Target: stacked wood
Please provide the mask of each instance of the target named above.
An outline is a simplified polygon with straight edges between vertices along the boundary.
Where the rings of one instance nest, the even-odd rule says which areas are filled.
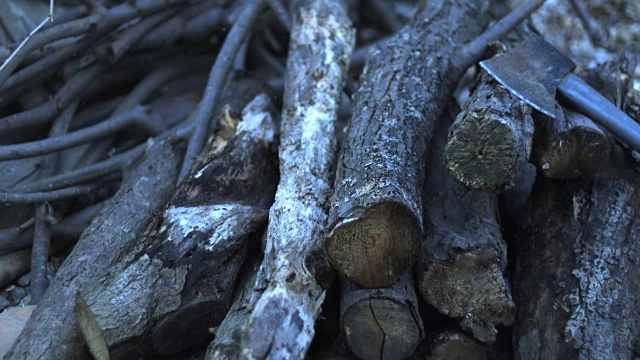
[[[163,354],[174,353],[200,342],[209,335],[208,329],[219,324],[229,309],[237,276],[252,242],[257,240],[255,233],[266,225],[267,211],[273,200],[278,178],[273,144],[276,134],[275,121],[269,109],[270,101],[266,95],[260,94],[245,107],[239,124],[227,124],[232,129],[223,128],[190,176],[182,183],[161,217],[154,218],[137,245],[127,253],[103,276],[85,287],[78,296],[76,310],[81,331],[93,355],[98,359],[119,358],[152,352]]]
[[[636,160],[618,144],[613,144],[605,169],[592,176],[562,181],[538,176],[531,199],[518,235],[514,280],[517,315],[514,327],[515,359],[560,358],[632,358],[637,355],[637,335],[640,331],[640,268],[636,260],[640,254],[640,246],[637,240],[640,235],[640,202],[637,195],[640,184]],[[602,83],[606,86],[601,88],[610,99],[625,99],[624,93],[628,88],[626,81],[620,81],[619,62],[615,61],[597,68],[600,79],[606,79],[614,67],[618,75]]]
[[[509,326],[514,320],[514,306],[508,285],[503,276],[506,265],[506,245],[502,238],[497,211],[497,200],[494,194],[476,190],[469,190],[450,176],[445,168],[443,156],[446,140],[446,133],[453,116],[444,116],[437,130],[432,147],[427,160],[427,177],[424,188],[425,232],[418,264],[418,278],[420,291],[426,301],[442,313],[458,320],[461,327],[472,333],[475,338],[485,343],[493,343],[496,335],[496,326],[501,325]]]
[[[481,70],[477,78],[477,84],[471,95],[468,106],[457,117],[450,130],[449,137],[444,153],[446,168],[454,178],[469,188],[487,190],[501,190],[512,185],[515,175],[529,158],[531,150],[534,126],[531,107],[518,98],[488,75],[485,71]]]
[[[430,355],[425,358],[428,360],[488,360],[488,352],[486,347],[472,338],[460,332],[454,331],[446,331],[441,333],[440,333],[432,343]]]
[[[120,254],[132,246],[144,230],[153,213],[165,205],[173,191],[182,150],[166,141],[158,141],[146,150],[145,156],[136,166],[117,193],[102,210],[83,234],[72,252],[62,266],[19,337],[5,357],[6,359],[45,358],[80,359],[89,357],[79,330],[76,316],[73,311],[76,292],[84,286],[94,281],[113,265]]]
[[[341,309],[341,328],[345,343],[360,359],[407,359],[414,353],[420,341],[424,338],[424,328],[418,312],[418,301],[415,293],[413,277],[411,273],[407,273],[395,284],[386,288],[372,289],[362,288],[345,278],[342,278]]]
[[[301,0],[293,3],[291,34],[285,78],[285,88],[279,152],[280,166],[280,183],[269,216],[264,260],[257,279],[266,279],[268,286],[256,304],[241,335],[242,358],[304,358],[314,334],[314,326],[324,295],[321,285],[328,286],[330,272],[323,245],[336,147],[334,129],[340,97],[354,44],[354,30],[348,17],[345,2],[338,0]]]
[[[637,335],[640,331],[640,269],[637,259],[640,254],[640,203],[637,195],[640,184],[636,162],[615,146],[609,168],[592,179],[579,179],[568,181],[538,178],[533,190],[533,195],[518,236],[514,295],[518,310],[514,327],[515,359],[564,358],[585,358],[596,359],[633,358],[637,353]]]
[[[353,115],[339,157],[334,190],[329,215],[329,231],[326,243],[331,263],[344,276],[364,287],[382,287],[395,283],[415,262],[423,229],[422,218],[421,190],[423,186],[425,154],[436,124],[464,69],[457,68],[452,62],[453,53],[482,30],[486,13],[487,2],[479,1],[456,0],[443,2],[420,4],[410,24],[380,46],[375,46],[369,51],[359,90],[355,95]]]
[[[549,178],[560,179],[573,179],[585,175],[593,175],[605,169],[608,164],[611,146],[611,142],[607,134],[589,118],[577,112],[557,106],[556,119],[552,119],[542,114],[536,114],[536,145],[531,160],[538,165],[543,175]]]

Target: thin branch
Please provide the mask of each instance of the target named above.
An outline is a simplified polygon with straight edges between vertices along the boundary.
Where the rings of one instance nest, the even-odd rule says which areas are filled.
[[[279,21],[284,25],[287,30],[291,30],[291,20],[289,12],[280,0],[267,0],[269,6],[275,14]]]
[[[47,264],[50,250],[51,232],[51,224],[46,220],[47,212],[51,211],[49,204],[40,204],[36,206],[36,220],[35,224],[33,245],[31,257],[31,271],[32,275],[31,284],[31,305],[39,304],[38,303],[44,294],[48,286],[47,273]]]
[[[121,130],[130,125],[137,122],[150,122],[146,109],[140,106],[127,112],[114,117],[97,125],[58,137],[25,143],[13,145],[0,146],[0,160],[9,160],[36,156],[66,149],[98,139]]]
[[[84,185],[46,192],[24,193],[12,193],[0,192],[0,203],[5,204],[30,204],[56,201],[75,197],[93,192],[103,185],[93,184],[95,185]]]
[[[178,179],[178,184],[187,176],[196,158],[202,150],[206,141],[213,110],[218,100],[224,84],[231,69],[236,55],[248,36],[259,14],[263,4],[263,0],[253,0],[246,3],[242,11],[228,34],[211,70],[209,78],[204,95],[198,106],[195,121],[194,119],[195,129],[191,135],[184,161]],[[217,124],[212,125],[215,128]]]

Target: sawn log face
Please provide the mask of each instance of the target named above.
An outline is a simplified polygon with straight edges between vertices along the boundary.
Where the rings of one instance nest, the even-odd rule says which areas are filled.
[[[335,185],[329,216],[329,234],[326,243],[332,265],[351,280],[364,287],[382,287],[394,283],[414,263],[422,233],[422,209],[420,193],[423,185],[425,156],[436,124],[464,69],[455,69],[450,58],[457,48],[481,32],[484,23],[486,1],[455,0],[451,1],[430,1],[420,6],[410,24],[381,46],[376,46],[369,52],[366,65],[361,77],[361,84],[354,101],[354,111],[338,161]]]

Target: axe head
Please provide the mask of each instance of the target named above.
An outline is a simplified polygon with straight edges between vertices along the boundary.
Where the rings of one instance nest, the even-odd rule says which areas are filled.
[[[575,64],[550,44],[538,36],[533,36],[521,42],[506,52],[495,56],[490,59],[480,62],[481,67],[489,74],[512,93],[539,111],[553,118],[556,117],[555,97],[558,84],[565,76],[575,68]]]

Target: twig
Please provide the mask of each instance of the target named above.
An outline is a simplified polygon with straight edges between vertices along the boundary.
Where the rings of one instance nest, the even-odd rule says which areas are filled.
[[[29,39],[39,31],[48,21],[53,22],[54,20],[54,0],[50,0],[50,7],[48,16],[33,30],[28,34],[25,38],[14,51],[3,63],[0,67],[0,75],[2,71],[7,65],[16,55],[22,49]]]
[[[392,8],[391,10],[385,1],[379,0],[368,0],[367,3],[378,19],[386,28],[392,32],[398,31],[403,25],[398,19]]]
[[[48,204],[40,204],[36,206],[36,218],[34,234],[33,247],[31,257],[31,271],[32,275],[31,284],[31,304],[38,304],[45,292],[48,286],[47,273],[47,264],[50,250],[51,230],[51,225],[46,219],[47,213],[52,210]]]
[[[84,70],[73,76],[53,97],[49,102],[35,108],[0,118],[0,130],[12,129],[26,126],[42,124],[50,120],[66,107],[84,91],[87,87],[103,70],[105,66],[102,64],[96,64]]]
[[[291,30],[291,20],[290,15],[288,11],[281,1],[282,0],[267,0],[268,5],[273,11],[278,19],[287,30]]]
[[[112,118],[97,125],[62,136],[20,144],[12,145],[0,146],[0,160],[8,160],[36,156],[70,148],[82,144],[86,143],[116,132],[136,122],[150,122],[146,109],[140,106],[127,112]]]
[[[506,35],[543,4],[544,0],[523,1],[519,6],[498,21],[473,40],[458,50],[453,58],[453,65],[458,69],[464,69],[470,66],[474,63],[480,60],[487,47],[490,42],[498,40]]]
[[[196,158],[204,146],[209,129],[209,125],[214,107],[218,99],[224,84],[231,69],[236,55],[250,32],[261,9],[263,4],[263,0],[254,0],[246,3],[241,13],[228,34],[212,68],[204,95],[198,106],[195,121],[194,119],[195,128],[191,135],[186,153],[178,180],[178,184],[187,176]],[[213,129],[218,125],[214,124]]]
[[[46,192],[24,193],[12,193],[0,192],[0,203],[7,204],[31,204],[45,202],[50,202],[75,197],[93,192],[101,186],[97,185],[84,185]]]

